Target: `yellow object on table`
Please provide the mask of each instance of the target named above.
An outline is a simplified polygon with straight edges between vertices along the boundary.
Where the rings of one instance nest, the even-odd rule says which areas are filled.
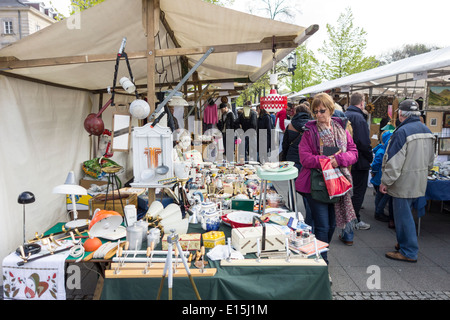
[[[213,248],[217,245],[225,245],[225,236],[223,231],[211,231],[204,233],[202,236],[203,241],[203,245],[207,248]]]

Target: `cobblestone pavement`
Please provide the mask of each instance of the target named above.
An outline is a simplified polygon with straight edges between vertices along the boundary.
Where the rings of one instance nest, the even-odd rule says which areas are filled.
[[[356,291],[344,291],[340,292],[333,292],[332,299],[335,300],[450,300],[450,291],[395,291],[397,292],[389,291],[372,291],[368,292]],[[94,295],[88,294],[86,295],[82,294],[70,294],[67,296],[67,300],[92,300]],[[0,295],[0,300],[3,300],[3,295]],[[1,287],[0,285],[0,289],[4,289]]]
[[[400,292],[384,291],[363,292],[359,291],[355,292],[343,291],[345,292],[333,292],[333,300],[450,300],[450,291],[398,291]]]

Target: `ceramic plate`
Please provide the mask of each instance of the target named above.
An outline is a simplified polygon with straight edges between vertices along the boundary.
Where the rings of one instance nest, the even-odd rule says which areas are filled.
[[[294,166],[294,162],[286,161],[285,162],[273,163],[267,163],[263,166],[260,168],[266,171],[274,172],[278,172],[285,171],[290,169]]]

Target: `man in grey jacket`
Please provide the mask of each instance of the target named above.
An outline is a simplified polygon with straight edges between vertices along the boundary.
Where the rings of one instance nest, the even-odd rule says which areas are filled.
[[[434,136],[431,132],[420,120],[419,104],[415,101],[408,99],[400,103],[398,116],[401,123],[393,133],[383,159],[380,191],[393,196],[393,208],[397,239],[396,251],[386,252],[386,257],[396,260],[411,262],[416,262],[418,255],[418,245],[416,229],[411,210],[411,206],[415,199],[425,195],[427,184],[428,171],[432,168],[434,160]]]

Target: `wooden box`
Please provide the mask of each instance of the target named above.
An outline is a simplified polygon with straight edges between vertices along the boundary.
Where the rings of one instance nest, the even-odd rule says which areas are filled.
[[[94,197],[89,200],[89,204],[90,216],[94,216],[93,215],[96,209],[107,210],[112,210],[120,213],[123,217],[124,213],[122,207],[122,203],[124,208],[127,205],[134,205],[138,208],[138,199],[137,194],[133,193],[129,194],[121,195],[121,200],[118,198],[112,199],[112,194],[108,194],[108,199],[106,202],[106,208],[105,205],[105,198],[106,200],[105,194],[100,194]],[[115,197],[118,197],[116,194]]]
[[[179,236],[179,240],[178,240],[183,251],[188,250],[190,251],[195,250],[199,250],[201,249],[200,242],[201,238],[201,234],[199,233],[194,233],[190,234],[180,234]],[[166,233],[163,237],[162,242],[162,250],[168,250],[167,235]]]
[[[261,251],[280,251],[285,250],[286,246],[286,235],[279,227],[270,224],[266,224],[265,245],[263,250],[263,226],[250,227],[234,228],[232,230],[231,239],[233,247],[244,255],[248,253],[255,253],[258,251],[257,244],[257,239],[260,238]]]

